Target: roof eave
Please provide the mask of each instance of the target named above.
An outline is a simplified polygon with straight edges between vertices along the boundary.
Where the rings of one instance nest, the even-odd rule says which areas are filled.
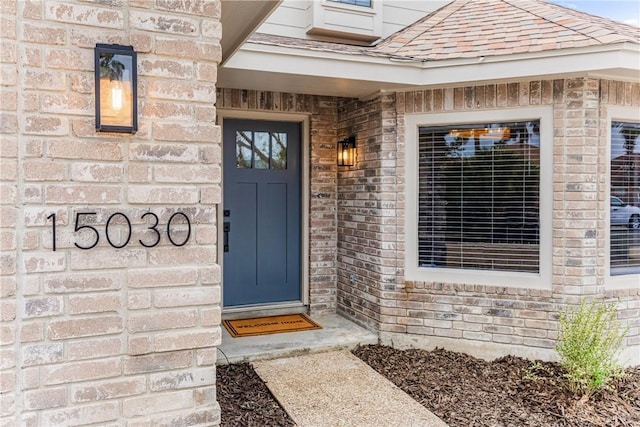
[[[313,91],[304,93],[362,98],[373,92],[407,90],[424,87],[477,84],[489,82],[500,82],[527,79],[556,78],[560,76],[586,75],[631,81],[640,81],[640,73],[637,66],[640,61],[640,45],[626,42],[616,44],[506,55],[426,61],[415,60],[403,61],[388,57],[348,54],[260,44],[253,44],[249,42],[220,70],[219,86],[251,89],[291,91],[292,77],[308,82]],[[245,77],[251,74],[255,78],[244,79],[246,86],[237,78],[230,78],[232,74],[241,72]],[[269,82],[260,88],[260,80]],[[343,82],[339,87],[334,86],[336,81]],[[280,83],[277,76],[282,76]]]
[[[267,18],[282,2],[282,0],[222,0],[221,9],[221,16],[222,36],[221,40],[222,56],[222,63],[226,62],[230,58]]]
[[[473,83],[528,79],[565,77],[578,75],[617,79],[640,82],[640,71],[637,66],[640,62],[640,45],[627,42],[615,44],[507,55],[502,55],[434,61],[426,61],[423,66],[428,73],[428,85],[449,85],[457,83]]]

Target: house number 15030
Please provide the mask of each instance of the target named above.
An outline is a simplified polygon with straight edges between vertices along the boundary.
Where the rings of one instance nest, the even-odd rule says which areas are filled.
[[[129,244],[132,236],[132,227],[131,222],[125,213],[115,212],[109,216],[104,227],[104,234],[110,246],[117,249],[123,248]],[[166,225],[166,234],[171,244],[178,247],[183,246],[189,241],[191,234],[191,224],[189,219],[185,213],[181,212],[175,212],[169,219]],[[87,240],[87,244],[82,245],[76,242],[73,243],[78,249],[88,250],[94,248],[100,241],[100,233],[95,226],[87,224],[87,220],[98,213],[94,212],[77,212],[75,219],[74,232],[84,234]],[[147,248],[151,248],[157,246],[161,240],[161,233],[158,228],[159,222],[158,216],[152,212],[146,212],[139,218],[148,221],[150,216],[151,225],[147,224],[146,230],[150,230],[150,235],[148,241],[138,240],[139,244]],[[125,234],[120,242],[114,242],[110,233],[110,228],[113,224],[112,223],[117,217],[125,222],[119,226],[125,226]],[[179,217],[183,217],[187,228],[186,236],[180,241],[174,239],[173,235],[172,226],[174,222]],[[46,218],[51,221],[52,229],[52,249],[56,252],[57,231],[56,218],[56,214],[54,212]]]

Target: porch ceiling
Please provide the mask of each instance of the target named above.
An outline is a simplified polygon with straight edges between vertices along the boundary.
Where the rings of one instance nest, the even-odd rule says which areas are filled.
[[[226,69],[219,72],[218,87],[255,90],[318,95],[356,98],[363,99],[384,89],[398,91],[409,88],[409,85],[389,84],[378,81],[366,81],[335,77],[313,76],[285,73],[270,73],[256,70]]]

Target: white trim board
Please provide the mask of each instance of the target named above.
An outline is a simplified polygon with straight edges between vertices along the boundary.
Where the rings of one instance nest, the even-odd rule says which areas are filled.
[[[306,48],[257,43],[249,41],[219,71],[218,85],[222,87],[289,92],[347,97],[365,98],[372,93],[408,90],[451,85],[475,85],[507,81],[564,78],[571,76],[587,76],[640,82],[638,67],[640,60],[640,47],[629,43],[520,54],[428,61],[395,59],[384,56],[373,56],[323,51]]]
[[[605,284],[608,289],[640,289],[640,274],[629,274],[612,276],[610,264],[610,239],[611,235],[610,228],[610,208],[609,204],[611,189],[611,121],[628,121],[640,123],[640,109],[634,107],[608,106],[605,110],[607,114],[606,121],[607,130],[606,135],[606,199],[605,220],[606,228],[605,251],[606,255],[605,266]]]

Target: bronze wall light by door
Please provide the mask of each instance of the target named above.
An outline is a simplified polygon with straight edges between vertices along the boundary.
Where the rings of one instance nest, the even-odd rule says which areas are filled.
[[[137,132],[137,68],[136,53],[132,46],[101,44],[96,44],[95,51],[95,85],[96,131],[132,133]]]
[[[357,136],[353,135],[337,143],[337,162],[338,166],[351,166],[355,165],[356,159],[356,137]]]

